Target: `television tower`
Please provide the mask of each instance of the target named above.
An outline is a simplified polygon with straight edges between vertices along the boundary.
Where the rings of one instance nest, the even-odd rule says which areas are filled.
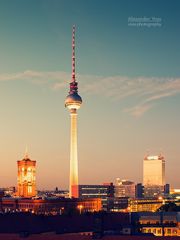
[[[70,88],[69,95],[66,97],[65,102],[65,107],[69,108],[70,114],[71,122],[70,139],[71,137],[70,144],[70,173],[69,192],[69,197],[79,198],[78,181],[78,166],[77,145],[77,111],[80,107],[82,103],[82,99],[81,98],[78,94],[78,84],[75,77],[75,26],[73,26],[72,35],[72,78],[70,84]]]

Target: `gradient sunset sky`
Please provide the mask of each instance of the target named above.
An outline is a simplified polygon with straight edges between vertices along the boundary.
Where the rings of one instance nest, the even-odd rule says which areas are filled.
[[[179,175],[180,169],[180,32],[179,22],[180,0],[138,0],[134,1],[124,0],[0,0],[0,137],[0,157],[1,161],[0,180],[0,187],[15,186],[17,181],[17,161],[23,158],[26,145],[28,146],[30,158],[37,161],[37,189],[48,189],[58,187],[62,189],[68,188],[69,174],[70,115],[63,105],[69,90],[69,82],[71,78],[71,33],[73,24],[76,24],[76,78],[79,83],[79,93],[84,101],[82,107],[78,112],[79,184],[100,184],[104,182],[114,182],[116,178],[127,179],[142,183],[142,176],[143,158],[147,152],[152,155],[163,153],[166,160],[166,182],[170,183],[172,187],[180,187]],[[150,18],[155,17],[161,19],[161,26],[151,27],[128,26],[129,17],[141,18],[146,17]]]

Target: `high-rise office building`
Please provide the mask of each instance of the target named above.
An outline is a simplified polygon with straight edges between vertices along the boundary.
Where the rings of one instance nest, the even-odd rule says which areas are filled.
[[[18,180],[17,191],[17,195],[21,197],[31,197],[36,196],[36,180],[35,176],[36,170],[36,161],[30,159],[27,152],[22,160],[17,161],[18,171]]]
[[[70,148],[70,174],[69,193],[69,197],[73,197],[77,198],[79,197],[78,186],[78,166],[77,145],[77,111],[80,107],[82,103],[82,99],[81,98],[78,94],[78,84],[75,77],[75,28],[73,25],[72,40],[72,79],[70,83],[70,89],[69,94],[66,98],[65,103],[65,107],[69,108],[71,120],[71,130],[70,135],[71,139]]]
[[[143,178],[144,192],[144,196],[146,197],[150,197],[162,195],[163,191],[164,191],[165,179],[165,161],[164,156],[162,156],[161,154],[157,156],[145,156],[143,163]]]

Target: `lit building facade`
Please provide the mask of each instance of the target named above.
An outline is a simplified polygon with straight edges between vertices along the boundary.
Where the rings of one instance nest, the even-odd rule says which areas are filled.
[[[151,233],[155,235],[156,236],[180,236],[180,230],[179,225],[180,221],[179,214],[175,212],[160,212],[156,213],[144,213],[140,214],[139,221],[143,233]]]
[[[86,212],[92,212],[96,211],[97,212],[101,210],[102,208],[101,203],[101,199],[96,198],[90,199],[80,199],[72,198],[74,199],[66,198],[33,198],[29,199],[25,198],[1,198],[0,205],[1,212],[31,212],[35,214],[55,215],[59,215],[66,214],[72,212],[79,212],[80,214]]]
[[[80,107],[82,103],[82,99],[81,98],[78,94],[78,84],[75,77],[75,28],[73,25],[72,42],[72,79],[70,83],[70,89],[69,94],[66,98],[65,103],[65,107],[67,107],[70,112],[71,122],[70,139],[71,137],[70,150],[70,173],[69,192],[69,197],[79,198],[78,183],[78,164],[77,143],[77,111]]]
[[[29,198],[35,196],[36,196],[36,161],[34,160],[30,160],[30,159],[27,153],[24,158],[21,160],[17,161],[18,173],[18,178],[17,191],[17,195],[21,197]]]
[[[163,191],[164,193],[165,177],[165,160],[164,158],[161,154],[157,156],[149,156],[149,155],[144,158],[143,165],[143,178],[144,192],[144,196],[147,197],[154,197],[162,195]]]
[[[129,208],[130,212],[155,212],[161,207],[166,204],[175,203],[178,207],[180,204],[177,198],[173,199],[174,198],[170,199],[168,198],[163,199],[162,197],[159,197],[159,199],[150,198],[148,199],[130,199],[129,202]]]
[[[164,201],[163,199],[132,199],[130,200],[129,201],[129,206],[130,212],[154,212],[156,211],[163,205]]]
[[[115,192],[115,197],[126,197],[135,198],[135,183],[131,181],[127,180],[121,180],[118,178],[116,179]]]

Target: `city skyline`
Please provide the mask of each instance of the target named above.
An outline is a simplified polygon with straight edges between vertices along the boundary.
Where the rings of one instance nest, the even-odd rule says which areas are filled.
[[[119,178],[142,182],[143,158],[147,151],[154,156],[162,152],[166,160],[166,183],[170,183],[175,188],[179,187],[179,163],[180,151],[178,146],[180,138],[178,133],[180,133],[178,105],[180,101],[180,75],[178,63],[180,56],[178,16],[180,5],[178,1],[152,1],[150,5],[147,1],[138,1],[134,5],[129,1],[112,1],[112,5],[106,0],[97,1],[62,1],[51,0],[25,2],[21,0],[17,0],[11,3],[1,0],[0,45],[1,60],[0,69],[0,98],[1,120],[0,129],[1,133],[0,146],[1,170],[0,179],[2,187],[16,185],[16,161],[22,158],[24,147],[28,145],[31,159],[37,159],[37,188],[41,189],[60,188],[68,188],[69,181],[69,123],[66,110],[63,103],[66,96],[68,83],[71,78],[71,29],[75,23],[77,30],[77,42],[76,46],[77,66],[77,76],[85,106],[81,110],[81,116],[78,129],[79,184],[99,184]],[[146,17],[150,18],[155,17],[160,19],[161,26],[141,27],[127,25],[130,17],[141,18]]]

